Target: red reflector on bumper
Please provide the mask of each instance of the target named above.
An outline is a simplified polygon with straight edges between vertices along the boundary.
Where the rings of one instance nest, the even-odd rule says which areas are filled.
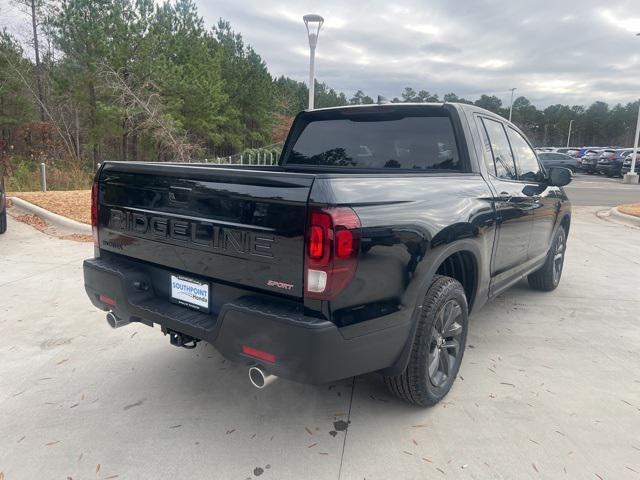
[[[243,344],[242,349],[242,353],[255,358],[273,363],[275,363],[276,359],[275,355],[259,350],[253,348]]]
[[[102,294],[99,296],[99,300],[103,303],[112,306],[116,306],[116,301],[110,297]]]

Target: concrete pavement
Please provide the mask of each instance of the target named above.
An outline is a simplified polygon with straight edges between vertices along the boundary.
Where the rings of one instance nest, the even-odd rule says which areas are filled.
[[[571,200],[573,205],[580,206],[591,206],[595,205],[611,207],[623,204],[636,203],[640,202],[640,185],[635,185],[623,184],[621,178],[608,178],[602,175],[591,175],[580,173],[575,173],[573,180],[565,189]]]
[[[159,330],[136,325],[113,331],[85,297],[80,260],[92,254],[92,245],[56,239],[10,219],[8,234],[0,236],[0,422],[0,469],[6,480],[86,478],[150,479],[181,478],[243,479],[288,479],[573,478],[640,479],[640,231],[596,218],[596,208],[579,208],[575,211],[563,281],[557,290],[548,294],[530,291],[523,282],[472,316],[468,345],[458,381],[445,401],[432,409],[414,408],[390,397],[375,374],[316,387],[280,381],[261,392],[250,386],[245,367],[227,362],[209,346],[201,344],[195,351],[173,348]]]

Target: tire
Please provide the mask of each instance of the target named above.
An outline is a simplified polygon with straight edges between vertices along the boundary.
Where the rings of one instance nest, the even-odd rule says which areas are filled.
[[[421,406],[433,406],[445,397],[451,388],[459,369],[465,349],[468,325],[468,306],[464,290],[461,284],[453,278],[436,275],[424,298],[407,367],[399,376],[383,376],[385,383],[392,394],[406,402]]]
[[[552,291],[559,285],[562,273],[566,249],[566,233],[564,227],[559,227],[544,264],[539,270],[528,275],[528,282],[530,287],[536,290],[545,291]]]
[[[7,228],[7,214],[6,207],[0,214],[0,234],[2,234],[6,232]]]

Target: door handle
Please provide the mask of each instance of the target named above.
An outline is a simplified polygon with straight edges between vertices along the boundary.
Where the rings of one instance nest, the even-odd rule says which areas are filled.
[[[510,202],[512,198],[512,195],[507,192],[501,192],[497,198],[496,199],[497,201],[506,202]]]

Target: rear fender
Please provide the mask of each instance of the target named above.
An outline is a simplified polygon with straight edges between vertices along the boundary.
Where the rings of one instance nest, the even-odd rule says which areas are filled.
[[[464,239],[451,244],[446,245],[431,251],[425,260],[426,264],[425,269],[416,294],[417,301],[411,317],[412,326],[408,337],[402,352],[394,364],[390,367],[379,372],[383,375],[399,375],[406,369],[411,353],[415,337],[419,317],[422,311],[423,303],[424,299],[429,288],[433,282],[436,273],[446,258],[457,252],[466,251],[470,252],[474,256],[476,263],[476,286],[480,284],[480,279],[483,266],[480,261],[482,257],[480,250],[476,242],[471,239]],[[481,298],[475,298],[477,305],[479,306],[487,299]],[[478,288],[476,287],[475,297],[477,297]]]

